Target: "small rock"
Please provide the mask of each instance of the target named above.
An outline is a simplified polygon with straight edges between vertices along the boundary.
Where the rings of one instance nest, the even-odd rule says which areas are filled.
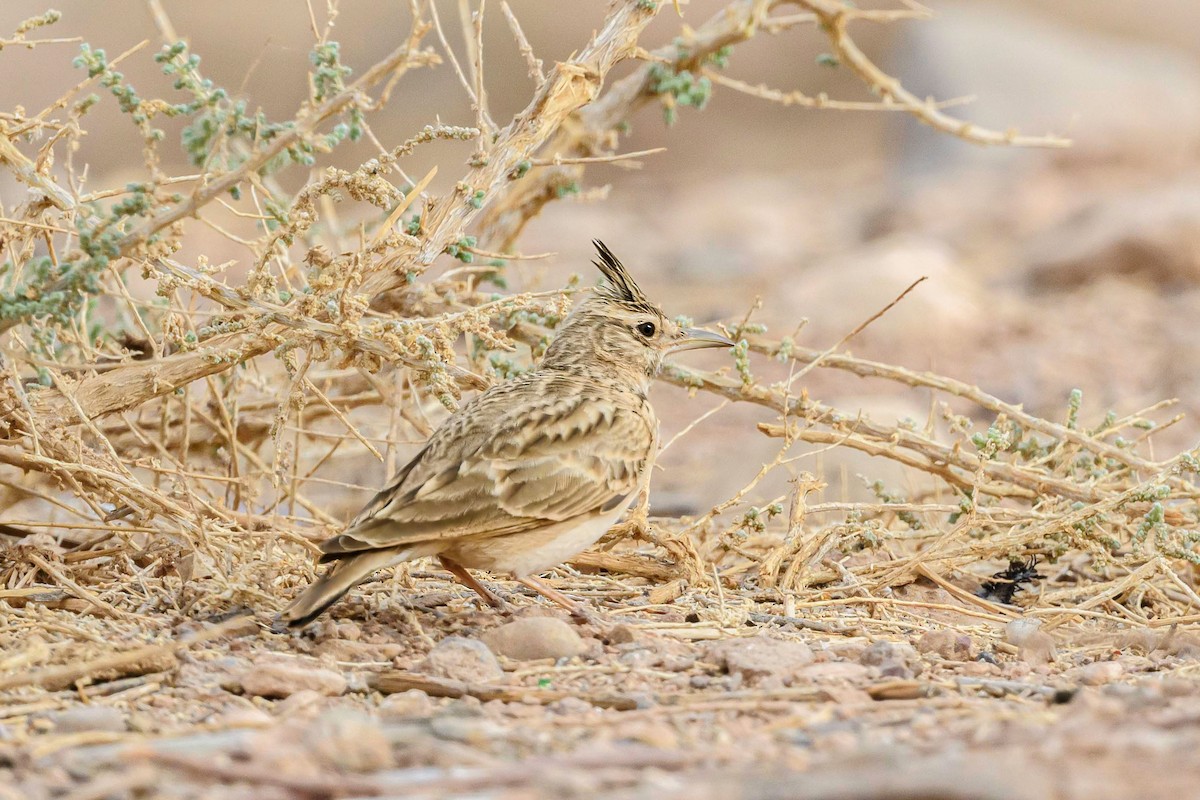
[[[124,717],[117,709],[106,706],[76,706],[50,716],[57,733],[71,733],[93,731],[116,732],[125,732],[127,725]]]
[[[254,664],[241,675],[239,682],[244,694],[269,698],[284,698],[301,691],[310,690],[326,696],[340,696],[347,688],[346,678],[340,673],[303,663],[267,662]]]
[[[609,643],[615,645],[632,643],[636,640],[637,634],[632,626],[622,624],[616,626],[609,631],[607,638]]]
[[[348,639],[327,639],[316,644],[313,654],[327,661],[356,662],[366,662],[370,661],[381,662],[390,661],[403,652],[403,647],[395,643],[385,644],[374,644]]]
[[[1026,640],[1032,635],[1040,630],[1042,624],[1040,620],[1027,618],[1019,618],[1011,621],[1006,625],[1005,632],[1006,641],[1014,646],[1021,647]]]
[[[763,635],[753,637],[721,641],[709,646],[705,658],[723,667],[730,675],[739,677],[749,685],[790,685],[801,668],[813,662],[815,657],[810,647],[802,642],[776,639]]]
[[[524,617],[483,633],[482,639],[495,653],[514,660],[559,659],[578,655],[586,649],[586,645],[580,636],[570,625],[555,617]]]
[[[1115,661],[1101,661],[1082,666],[1067,672],[1066,677],[1076,680],[1084,685],[1091,686],[1102,685],[1117,680],[1123,676],[1125,672],[1124,666],[1120,663]]]
[[[451,636],[444,639],[432,649],[417,670],[433,676],[453,679],[471,683],[488,683],[500,680],[503,676],[503,672],[493,652],[481,641],[457,636]]]
[[[336,708],[321,714],[304,733],[303,740],[310,752],[326,765],[340,771],[357,772],[368,772],[393,767],[394,760],[389,740],[375,720],[359,711],[347,708]]]
[[[295,715],[311,715],[317,711],[324,696],[319,692],[309,689],[305,689],[293,693],[278,704],[274,710],[277,715],[283,717]]]
[[[828,655],[840,659],[854,661],[858,661],[861,657],[866,648],[860,641],[835,641],[826,646],[825,651]]]
[[[591,704],[581,698],[571,696],[567,696],[550,704],[546,707],[549,712],[566,716],[591,714],[596,712],[596,708]]]
[[[695,664],[697,657],[692,654],[681,655],[675,654],[660,654],[658,668],[664,671],[673,672],[682,672],[688,670]]]
[[[1162,644],[1168,654],[1184,660],[1200,660],[1200,639],[1193,635],[1182,634],[1164,640]]]
[[[797,672],[797,676],[803,680],[819,683],[854,682],[867,679],[869,668],[857,663],[847,662],[821,662],[807,665]]]
[[[237,708],[218,716],[217,723],[221,729],[248,728],[264,728],[272,725],[275,721],[273,717],[261,708],[250,707],[248,708]]]
[[[641,669],[650,668],[656,660],[656,654],[647,649],[635,649],[623,653],[618,657],[618,661],[623,665],[635,669]]]
[[[1056,643],[1051,635],[1043,631],[1037,630],[1022,639],[1022,643],[1018,647],[1018,657],[1026,663],[1032,666],[1042,666],[1053,662],[1057,657]]]
[[[1187,182],[1173,186],[1159,186],[1112,197],[1103,197],[1090,207],[1033,239],[1027,259],[1031,284],[1038,289],[1071,289],[1106,274],[1142,277],[1150,286],[1177,287],[1200,283],[1200,187]]]
[[[972,638],[968,635],[960,634],[947,629],[926,632],[917,643],[917,650],[922,653],[935,653],[944,659],[951,661],[972,661]]]
[[[447,715],[432,718],[430,722],[430,730],[437,738],[477,745],[482,745],[491,740],[501,738],[506,734],[505,729],[490,720],[479,717],[471,717]]]
[[[341,620],[337,622],[337,634],[339,638],[352,641],[359,641],[362,637],[361,625],[351,620]]]
[[[881,677],[894,678],[901,680],[909,680],[915,677],[917,672],[908,662],[897,660],[889,660],[879,665],[877,668]]]
[[[421,690],[414,689],[389,695],[382,700],[379,705],[379,712],[385,720],[394,719],[404,719],[418,717],[427,717],[432,715],[434,706],[429,696]]]
[[[906,643],[883,641],[878,641],[873,643],[863,651],[859,657],[859,663],[865,666],[881,666],[898,660],[902,662],[913,664],[919,662],[920,658],[915,648]]]
[[[964,676],[993,676],[1001,674],[1001,669],[998,664],[982,661],[969,661],[962,664],[960,671]]]

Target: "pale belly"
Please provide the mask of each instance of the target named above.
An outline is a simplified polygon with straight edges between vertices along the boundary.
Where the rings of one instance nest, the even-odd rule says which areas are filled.
[[[461,542],[442,552],[464,567],[511,574],[521,577],[542,572],[562,563],[594,544],[613,526],[638,493],[633,492],[624,504],[607,512],[581,520],[575,519],[516,534]]]
[[[652,469],[652,461],[644,468],[638,487],[617,507],[582,519],[578,518],[519,533],[488,538],[478,538],[456,542],[440,552],[468,569],[477,569],[523,577],[543,572],[566,561],[593,545],[613,526],[633,501],[647,490]],[[648,448],[650,454],[657,453],[658,430],[655,421],[653,438]]]

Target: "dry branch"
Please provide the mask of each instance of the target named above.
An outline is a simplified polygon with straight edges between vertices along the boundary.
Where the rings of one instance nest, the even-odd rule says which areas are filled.
[[[491,119],[483,54],[484,7],[461,1],[458,15],[468,57],[459,65],[434,8],[414,1],[405,41],[354,81],[314,95],[272,139],[224,141],[224,129],[194,175],[163,175],[148,135],[145,188],[87,188],[68,155],[83,130],[77,95],[103,72],[78,83],[45,111],[0,129],[0,163],[31,190],[31,200],[0,217],[13,272],[0,278],[33,302],[67,284],[52,268],[79,263],[84,231],[112,235],[115,251],[97,277],[98,312],[78,306],[60,319],[17,314],[0,319],[0,428],[5,502],[22,503],[22,519],[46,515],[28,527],[56,535],[6,536],[16,557],[0,565],[0,580],[14,602],[56,591],[116,622],[138,607],[177,607],[197,570],[214,590],[196,602],[272,604],[308,570],[309,543],[342,523],[316,490],[359,491],[368,478],[337,474],[351,454],[368,453],[394,466],[435,427],[442,406],[521,367],[547,343],[574,290],[497,295],[480,287],[501,280],[511,259],[524,225],[592,168],[657,152],[621,152],[620,126],[646,105],[675,103],[662,78],[684,72],[773,101],[817,107],[897,110],[974,144],[1058,147],[1063,140],[979,129],[945,112],[954,101],[920,100],[876,66],[852,39],[852,23],[889,24],[926,16],[917,6],[866,11],[836,0],[737,0],[674,42],[650,49],[640,40],[659,3],[615,2],[592,38],[561,64],[542,64],[508,4],[499,7],[532,80],[528,104],[508,121]],[[654,604],[681,604],[715,591],[723,621],[740,613],[797,625],[797,602],[838,601],[878,610],[922,607],[874,594],[920,579],[934,582],[978,616],[1003,619],[970,599],[957,571],[1035,553],[1051,558],[1079,552],[1117,571],[1082,585],[1081,594],[1045,592],[1039,612],[1104,614],[1121,607],[1126,619],[1189,618],[1197,550],[1194,452],[1158,462],[1142,448],[1149,412],[1110,420],[1093,429],[1045,420],[961,380],[841,354],[841,341],[821,351],[747,332],[736,374],[667,366],[664,381],[765,410],[761,431],[784,442],[778,458],[740,492],[693,520],[631,518],[616,549],[577,558],[585,583],[605,573],[651,583],[621,588],[627,597],[650,589]],[[715,71],[729,49],[760,35],[780,35],[814,25],[875,99],[843,102],[766,88]],[[912,498],[878,484],[878,503],[809,502],[821,481],[801,475],[791,493],[760,504],[759,479],[786,467],[804,445],[848,448],[897,462],[910,474]],[[835,370],[937,393],[994,420],[985,431],[947,409],[944,423],[886,425],[791,390],[815,369]],[[424,44],[434,33],[474,106],[473,127],[429,123],[406,138],[382,134],[365,121],[417,67],[438,67],[443,56]],[[301,190],[288,194],[270,173],[279,158],[298,151],[323,159],[332,132],[358,116],[377,154],[354,171],[316,168]],[[448,191],[432,190],[446,162],[410,182],[400,165],[415,149],[446,140],[470,141],[475,151]],[[199,230],[198,219],[247,253],[248,274],[175,254]],[[752,377],[746,351],[790,363],[793,378],[773,386]],[[120,274],[135,263],[158,285],[161,307],[137,295]],[[369,204],[373,216],[354,230],[338,218],[334,196]],[[737,592],[758,582],[784,608],[737,609]],[[123,204],[141,197],[146,208],[106,219],[101,201]],[[1130,588],[1146,579],[1161,589],[1150,600]],[[172,26],[157,3],[156,20],[171,46]],[[430,272],[447,255],[471,265]],[[33,280],[41,252],[49,262],[42,285]],[[640,62],[614,83],[613,68],[632,60]],[[164,575],[179,576],[184,590],[165,589]],[[227,226],[210,212],[219,206],[236,220]],[[813,620],[827,632],[855,627]],[[45,540],[75,550],[65,560]],[[137,570],[136,591],[118,580]],[[45,134],[28,156],[31,130]],[[87,333],[99,321],[106,336]]]

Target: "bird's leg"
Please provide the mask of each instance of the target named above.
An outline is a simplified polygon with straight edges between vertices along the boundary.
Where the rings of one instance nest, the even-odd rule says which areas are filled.
[[[492,607],[502,611],[508,611],[508,604],[491,589],[472,576],[468,570],[456,562],[444,556],[439,556],[439,560],[443,567],[448,571],[461,583],[473,590],[486,602]]]
[[[582,606],[554,588],[546,584],[534,576],[516,577],[517,582],[529,588],[547,599],[569,611],[574,621],[582,623],[588,623],[593,621],[590,614]]]

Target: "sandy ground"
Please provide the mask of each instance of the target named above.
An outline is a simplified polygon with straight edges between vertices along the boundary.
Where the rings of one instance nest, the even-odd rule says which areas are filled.
[[[1133,628],[1091,608],[1071,617],[1035,614],[1038,592],[1073,586],[1088,564],[1049,564],[1012,607],[972,600],[994,563],[936,584],[923,579],[870,596],[851,587],[798,601],[735,574],[718,587],[689,585],[657,548],[634,542],[617,546],[623,570],[560,569],[550,582],[588,605],[593,619],[580,625],[515,584],[500,582],[513,611],[497,613],[426,563],[356,589],[330,616],[298,634],[267,630],[282,574],[300,567],[266,538],[245,586],[140,553],[71,554],[43,540],[11,546],[11,563],[34,554],[67,579],[84,556],[106,565],[103,577],[76,587],[43,573],[0,607],[0,799],[430,797],[514,798],[822,798],[826,800],[1087,800],[1200,796],[1200,642],[1191,625]],[[781,174],[764,169],[717,183],[705,174],[621,180],[606,204],[560,203],[532,225],[521,247],[560,257],[513,267],[513,288],[560,286],[567,273],[585,271],[590,238],[606,239],[668,309],[700,321],[742,319],[762,297],[754,319],[810,348],[828,348],[922,275],[930,280],[847,346],[858,356],[954,376],[1049,419],[1063,420],[1070,390],[1082,388],[1086,424],[1178,397],[1159,417],[1188,414],[1154,437],[1149,455],[1164,459],[1199,438],[1200,358],[1192,327],[1200,294],[1200,183],[1193,140],[1183,156],[1116,149],[918,181],[875,165]],[[654,483],[653,514],[673,517],[702,513],[747,483],[779,447],[753,430],[772,416],[758,407],[733,406],[701,422],[664,455]],[[803,460],[758,485],[746,502],[768,502],[805,470],[829,483],[812,501],[867,497],[870,480],[907,488],[890,463],[825,448],[809,448]],[[803,383],[814,399],[888,423],[931,414],[929,393],[818,368]],[[654,391],[668,439],[719,403],[662,385]],[[319,474],[373,488],[384,479],[372,458],[348,452]],[[315,487],[311,496],[339,519],[350,516],[368,493]],[[387,422],[356,419],[370,435],[384,435]],[[777,364],[753,362],[764,377],[787,373]],[[725,150],[742,123],[729,114]]]
[[[485,608],[439,573],[418,572],[400,581],[379,581],[302,634],[272,635],[252,623],[225,622],[225,636],[188,645],[187,638],[214,628],[178,615],[116,621],[27,606],[5,616],[5,672],[59,689],[7,688],[0,712],[0,793],[13,798],[73,797],[254,798],[394,796],[415,797],[1073,798],[1188,797],[1200,773],[1193,754],[1200,743],[1199,645],[1181,634],[1137,636],[1075,625],[1055,633],[1053,650],[1011,644],[1022,637],[930,584],[905,587],[899,604],[873,615],[868,605],[843,604],[782,615],[779,603],[690,591],[668,603],[652,603],[650,581],[565,578],[554,583],[591,603],[596,620],[577,626],[539,600],[513,593],[511,616]],[[120,637],[123,650],[149,640],[159,642],[90,684],[68,687],[72,676],[47,665],[14,670],[14,662],[36,651],[38,632],[60,624],[78,632],[77,644],[51,648],[73,652],[66,669],[82,666]],[[496,643],[496,628],[531,625],[531,632]],[[479,641],[521,657],[494,657]]]

